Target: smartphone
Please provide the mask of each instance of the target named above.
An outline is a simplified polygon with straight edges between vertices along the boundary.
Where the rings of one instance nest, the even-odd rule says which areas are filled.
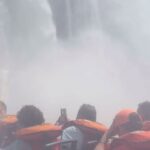
[[[67,116],[66,108],[62,108],[61,111],[61,116]]]

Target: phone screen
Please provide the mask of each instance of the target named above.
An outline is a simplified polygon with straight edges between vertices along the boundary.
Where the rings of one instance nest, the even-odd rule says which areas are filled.
[[[62,109],[61,110],[61,116],[66,116],[66,109],[64,108]]]

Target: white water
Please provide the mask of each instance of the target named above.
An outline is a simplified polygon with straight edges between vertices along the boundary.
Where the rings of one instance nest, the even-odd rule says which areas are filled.
[[[34,104],[40,107],[45,114],[48,120],[55,121],[59,113],[60,107],[66,107],[68,110],[69,117],[74,118],[79,107],[83,103],[90,103],[96,106],[99,120],[108,124],[119,109],[126,107],[131,107],[135,108],[139,102],[150,98],[149,90],[150,88],[150,52],[148,51],[150,47],[149,40],[150,36],[149,23],[149,19],[150,15],[148,5],[150,1],[142,0],[135,1],[107,0],[98,1],[94,0],[82,1],[82,7],[79,0],[77,2],[78,13],[81,14],[86,23],[82,26],[80,18],[78,21],[78,34],[74,37],[71,29],[75,22],[69,18],[70,39],[64,42],[57,40],[56,35],[55,26],[52,20],[52,13],[49,9],[46,2],[34,0],[30,1],[20,0],[20,5],[24,2],[24,11],[28,9],[30,16],[37,16],[31,20],[31,28],[24,27],[21,29],[18,26],[18,30],[27,29],[29,33],[25,34],[21,32],[17,32],[19,37],[14,37],[13,40],[4,40],[6,47],[9,47],[9,57],[6,53],[8,48],[0,48],[1,51],[5,53],[6,60],[11,60],[11,63],[7,61],[3,61],[1,70],[5,70],[5,75],[1,73],[3,85],[1,90],[2,96],[8,104],[9,112],[14,114],[22,105],[29,104]],[[7,12],[0,20],[9,24],[3,19],[10,18]],[[21,15],[23,9],[19,9]],[[90,10],[90,16],[86,14]],[[72,15],[68,13],[68,18]],[[2,36],[3,29],[0,33]],[[34,5],[34,13],[32,12]],[[83,6],[85,8],[82,13]],[[3,39],[5,39],[3,34]]]

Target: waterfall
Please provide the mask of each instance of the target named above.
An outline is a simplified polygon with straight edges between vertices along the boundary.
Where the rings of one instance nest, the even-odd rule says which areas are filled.
[[[0,88],[2,95],[7,95],[6,101],[8,104],[9,113],[15,113],[22,105],[29,104],[34,104],[41,108],[47,116],[47,119],[54,121],[56,118],[61,107],[67,107],[70,117],[74,117],[79,106],[83,103],[91,103],[97,106],[98,114],[104,114],[97,117],[104,122],[109,123],[113,116],[120,108],[127,107],[136,107],[137,103],[150,97],[149,93],[150,83],[150,73],[149,69],[150,63],[149,59],[150,55],[149,50],[150,45],[149,42],[150,37],[149,20],[150,15],[148,6],[149,0],[138,1],[125,0],[72,0],[0,0],[0,40],[0,59],[0,84]],[[112,107],[107,113],[106,110],[111,105]]]
[[[73,36],[77,35],[82,31],[92,26],[96,27],[96,24],[98,28],[98,26],[100,21],[100,17],[98,7],[98,0],[75,0],[77,1],[71,0],[61,0],[63,1],[57,0],[49,0],[50,6],[52,10],[53,14],[53,17],[56,27],[58,38],[69,38]]]

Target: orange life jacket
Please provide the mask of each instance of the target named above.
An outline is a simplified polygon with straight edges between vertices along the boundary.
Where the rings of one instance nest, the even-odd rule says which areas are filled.
[[[8,115],[6,116],[0,120],[0,127],[3,126],[10,124],[16,123],[17,121],[17,119],[15,115]]]
[[[0,120],[0,147],[2,148],[9,145],[9,144],[15,140],[15,136],[14,134],[17,129],[17,119],[15,115],[8,115],[6,116]]]
[[[44,149],[46,144],[53,142],[56,142],[57,141],[57,137],[59,137],[60,136],[62,132],[61,128],[52,124],[41,124],[43,125],[32,126],[34,127],[25,128],[18,130],[16,133],[17,138],[22,140],[26,142],[31,145],[32,149],[33,150],[42,150]]]
[[[135,111],[131,109],[123,109],[119,112],[118,112],[113,121],[113,128],[115,128],[119,127],[124,124],[128,122],[128,117],[129,119],[130,114],[135,113]]]
[[[143,130],[146,131],[150,131],[150,121],[146,121],[148,122],[144,122],[143,126]]]
[[[113,141],[110,147],[110,150],[150,150],[150,131],[141,131],[137,132],[133,132],[125,135],[121,137],[120,138]]]
[[[70,121],[63,126],[63,129],[67,128],[71,126],[75,126],[80,129],[84,136],[84,143],[85,147],[83,149],[89,150],[93,150],[95,147],[97,143],[100,139],[102,136],[107,130],[106,126],[100,123],[95,122],[87,120],[79,119],[78,120]],[[98,141],[95,143],[96,142],[89,144],[87,144],[91,141]]]

